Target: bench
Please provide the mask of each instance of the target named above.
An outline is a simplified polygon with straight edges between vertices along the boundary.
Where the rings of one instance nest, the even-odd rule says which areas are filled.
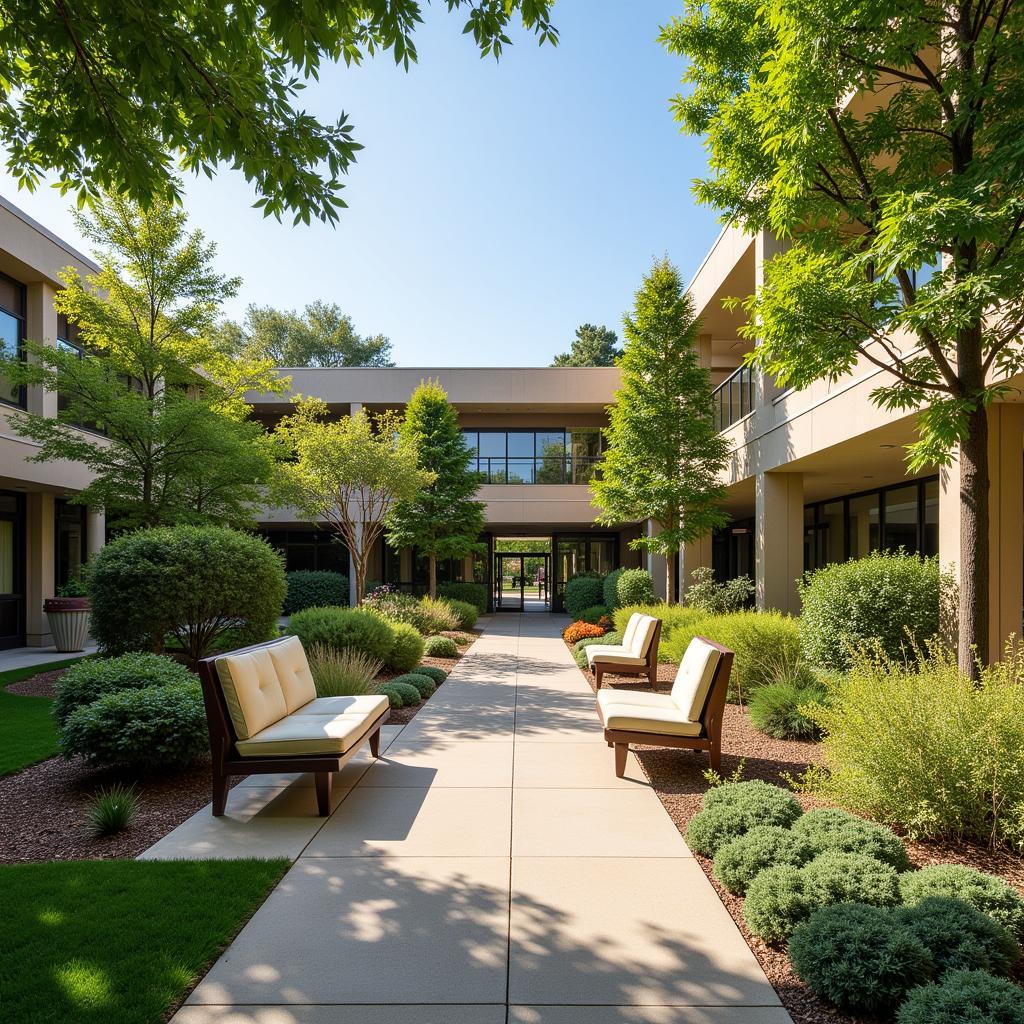
[[[617,690],[604,690],[597,693],[597,711],[603,726],[605,740],[615,751],[615,770],[618,778],[624,775],[630,743],[677,748],[708,750],[711,769],[716,772],[720,770],[722,720],[734,654],[727,648],[701,637],[695,637],[688,647],[678,670],[671,692],[667,694]]]
[[[224,815],[231,776],[288,772],[314,773],[318,814],[326,817],[330,812],[332,778],[355,754],[366,741],[374,758],[379,756],[380,727],[389,719],[389,698],[375,694],[318,698],[306,655],[299,637],[286,637],[200,660],[198,666],[207,718],[213,764],[213,816]]]
[[[596,688],[601,690],[603,675],[646,676],[652,688],[656,688],[657,680],[658,651],[662,623],[660,619],[635,612],[628,622],[620,645],[610,645],[592,644],[586,648],[588,665],[594,673]]]

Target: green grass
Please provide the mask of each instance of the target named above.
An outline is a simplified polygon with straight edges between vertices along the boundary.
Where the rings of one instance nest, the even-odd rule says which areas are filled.
[[[21,769],[55,755],[59,750],[57,734],[51,715],[51,702],[49,698],[24,696],[8,693],[2,688],[41,673],[67,667],[83,659],[70,659],[0,672],[0,777],[12,774]]]
[[[0,890],[4,895],[4,924],[0,934],[0,1018],[13,1024],[148,1024],[160,1021],[223,949],[264,899],[289,865],[287,860],[191,861],[126,861],[108,860],[0,866]]]

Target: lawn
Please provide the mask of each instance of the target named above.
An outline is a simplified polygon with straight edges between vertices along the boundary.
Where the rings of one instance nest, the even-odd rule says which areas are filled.
[[[152,1024],[164,1018],[258,907],[288,867],[287,860],[189,861],[123,861],[109,860],[0,866],[0,889],[4,894],[4,926],[0,933],[0,1017],[14,1024]]]
[[[24,696],[7,693],[3,687],[41,673],[67,667],[81,659],[62,661],[31,666],[0,673],[0,778],[54,755],[58,750],[57,734],[50,713],[51,703],[49,698]]]

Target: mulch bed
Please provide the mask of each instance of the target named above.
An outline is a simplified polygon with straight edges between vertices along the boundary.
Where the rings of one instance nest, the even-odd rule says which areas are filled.
[[[5,688],[6,692],[21,696],[55,697],[54,684],[68,669],[63,668],[41,673],[15,683],[8,684]]]
[[[724,715],[721,777],[728,778],[742,766],[742,780],[759,779],[785,787],[812,764],[823,761],[820,746],[813,742],[776,740],[754,729],[744,708],[727,704]],[[742,915],[742,899],[728,892],[713,876],[712,861],[695,854],[693,858],[699,862],[796,1024],[877,1024],[877,1020],[850,1016],[819,1000],[794,973],[784,949],[769,945],[749,933]],[[709,766],[704,752],[639,746],[631,747],[647,777],[679,831],[684,837],[689,819],[699,811],[709,782],[703,777]],[[1009,852],[971,844],[910,842],[907,846],[912,864],[919,867],[935,863],[957,863],[998,875],[1024,891],[1024,858]],[[605,676],[605,684],[621,690],[647,690],[647,682]],[[675,678],[677,665],[661,664],[658,670],[659,687],[664,693]],[[794,793],[805,809],[831,805],[827,802],[801,792]],[[592,672],[582,673],[596,691]]]

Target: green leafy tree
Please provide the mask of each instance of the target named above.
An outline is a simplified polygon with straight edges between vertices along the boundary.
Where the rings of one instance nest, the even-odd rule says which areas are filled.
[[[917,412],[918,440],[909,447],[909,468],[948,464],[959,449],[962,504],[958,662],[964,671],[975,672],[975,657],[988,655],[989,480],[987,407],[1005,391],[1005,378],[1024,369],[1024,151],[1020,139],[1024,116],[1024,7],[1009,0],[909,1],[893,7],[855,0],[845,4],[797,5],[790,0],[712,0],[707,5],[688,2],[685,13],[662,32],[667,48],[688,58],[687,93],[674,101],[685,131],[707,137],[713,174],[696,185],[696,196],[753,231],[769,230],[787,241],[788,249],[767,264],[762,292],[747,300],[749,337],[759,339],[751,360],[786,385],[801,387],[850,372],[861,359],[887,371],[872,397],[883,408]]]
[[[390,412],[372,418],[364,411],[337,419],[328,419],[328,405],[318,398],[299,398],[293,413],[280,420],[274,435],[290,457],[280,467],[272,492],[278,504],[291,505],[314,524],[324,519],[349,550],[356,586],[356,604],[362,603],[369,559],[392,510],[400,501],[412,501],[420,490],[433,482],[435,475],[419,467],[417,448],[401,430],[401,418]]]
[[[229,321],[218,330],[225,349],[259,352],[281,367],[393,366],[390,340],[382,334],[364,338],[356,332],[351,318],[337,304],[316,302],[306,306],[302,313],[252,305],[248,307],[244,323],[239,325]]]
[[[63,193],[74,191],[82,203],[106,191],[121,192],[143,205],[180,196],[175,166],[210,177],[224,164],[237,168],[255,188],[265,214],[294,213],[296,220],[337,220],[342,178],[360,149],[344,112],[332,123],[323,123],[297,103],[308,79],[318,79],[323,63],[360,64],[365,57],[387,52],[407,68],[417,57],[414,34],[421,20],[421,0],[391,0],[297,5],[281,1],[196,4],[175,0],[79,5],[0,0],[0,63],[5,71],[0,104],[0,139],[8,152],[6,166],[22,187],[35,188],[51,173]],[[548,19],[552,0],[445,0],[448,11],[466,10],[465,30],[483,54],[501,55],[514,19],[544,42],[557,43],[557,32]]]
[[[672,558],[683,544],[693,542],[727,520],[719,508],[726,489],[718,482],[729,455],[729,445],[716,430],[712,415],[710,372],[700,365],[696,344],[700,326],[676,268],[665,258],[655,262],[636,293],[634,311],[624,318],[625,348],[620,362],[622,383],[610,412],[600,477],[590,483],[594,504],[600,511],[597,521],[608,526],[631,520],[652,520],[660,532],[631,541],[631,546],[665,555],[667,562],[666,594],[669,601],[676,600]]]
[[[16,430],[40,445],[30,461],[71,460],[88,466],[95,478],[74,500],[105,511],[118,526],[154,526],[185,522],[250,524],[253,506],[273,469],[272,448],[260,425],[249,418],[244,396],[247,389],[278,391],[287,383],[277,379],[271,362],[242,352],[227,355],[209,339],[220,300],[235,293],[239,281],[220,276],[213,268],[215,249],[198,231],[188,232],[185,213],[163,201],[145,211],[123,196],[105,196],[95,207],[92,219],[77,215],[79,229],[97,246],[100,271],[83,279],[74,269],[63,273],[64,288],[55,294],[55,307],[77,327],[83,353],[30,343],[28,361],[9,360],[3,374],[18,383],[42,386],[61,395],[63,407],[55,418],[21,412],[11,417]]]
[[[389,517],[388,542],[395,548],[413,544],[427,555],[429,569],[429,595],[437,597],[437,558],[462,557],[480,550],[480,535],[484,526],[484,503],[475,500],[479,477],[469,469],[473,454],[466,446],[459,426],[457,413],[439,381],[422,381],[413,393],[406,407],[401,433],[405,440],[418,451],[420,465],[434,477],[433,482],[419,491],[413,499],[397,503]]]
[[[614,366],[622,353],[618,345],[618,338],[615,332],[604,326],[597,326],[587,323],[579,326],[576,330],[576,336],[572,343],[570,352],[557,355],[551,366],[590,367],[588,366],[605,367]]]

